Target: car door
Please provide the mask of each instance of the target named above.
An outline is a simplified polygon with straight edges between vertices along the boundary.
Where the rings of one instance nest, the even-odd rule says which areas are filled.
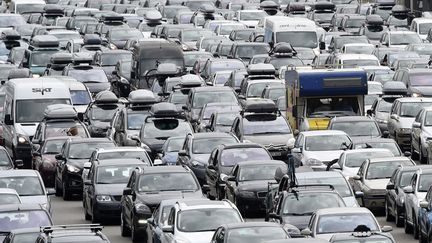
[[[235,194],[239,179],[240,179],[239,176],[240,169],[238,165],[236,165],[233,170],[231,174],[228,176],[233,176],[231,177],[235,178],[235,181],[227,181],[226,184],[226,193],[227,199],[233,202],[234,202]]]
[[[354,192],[361,192],[363,187],[363,183],[366,172],[366,169],[368,165],[368,161],[364,161],[359,170],[357,175],[361,178],[359,179],[350,178],[351,184]]]
[[[156,235],[155,237],[155,232],[159,225],[159,217],[161,209],[161,208],[160,204],[155,210],[152,215],[153,220],[153,224],[149,222],[147,228],[146,227],[147,242],[143,242],[146,243],[156,243],[157,240],[161,241],[159,239],[158,240]]]
[[[64,171],[65,171],[67,155],[68,154],[67,151],[69,146],[67,145],[70,143],[65,143],[62,148],[60,155],[61,155],[61,159],[57,161],[56,165],[57,171],[57,175],[59,180],[60,186],[63,182],[63,176],[62,176]]]
[[[424,200],[428,202],[428,208],[424,208],[420,207],[419,210],[419,217],[418,219],[420,228],[423,234],[424,235],[428,235],[429,229],[430,226],[428,222],[431,222],[432,216],[430,212],[430,211],[432,208],[431,206],[432,196],[431,190],[429,189],[426,196]]]
[[[294,159],[295,164],[302,164],[303,154],[302,154],[304,147],[304,139],[305,139],[303,134],[300,134],[297,138],[297,139],[294,144],[294,148],[292,152],[292,155]]]
[[[390,179],[389,183],[391,186],[392,184],[394,188],[392,189],[387,189],[386,198],[387,208],[390,210],[394,209],[397,210],[396,201],[396,196],[397,198],[396,191],[396,185],[397,179],[399,175],[400,170],[395,170]],[[393,212],[393,216],[395,213],[396,212]]]
[[[400,102],[396,100],[393,104],[390,111],[390,115],[388,119],[388,123],[387,125],[389,133],[391,137],[395,138],[395,123],[397,122],[394,116],[392,119],[392,115],[395,115],[397,116],[397,111]]]
[[[405,210],[407,221],[412,223],[413,221],[413,214],[415,199],[415,194],[413,193],[405,193],[405,206],[406,204]],[[411,186],[414,191],[416,187],[417,177],[417,173],[415,173],[412,178],[411,181],[410,186]]]
[[[161,242],[166,243],[173,243],[175,242],[174,235],[175,234],[171,233],[163,232],[161,235]],[[167,225],[173,227],[175,233],[175,217],[176,211],[174,207],[173,207],[170,212],[168,218]]]
[[[220,149],[216,149],[210,154],[209,164],[206,169],[206,181],[210,188],[210,192],[209,190],[210,195],[215,195],[216,193],[216,179],[215,181],[216,173],[217,161],[217,157],[219,150]]]
[[[132,195],[123,195],[122,198],[122,204],[123,220],[125,220],[127,224],[128,225],[132,225],[132,212],[134,205],[134,196]],[[135,172],[133,172],[128,183],[126,187],[131,189],[133,192],[135,189],[136,179],[137,176]]]
[[[414,127],[413,125],[411,134],[412,138],[412,146],[419,151],[421,142],[420,139],[420,137],[422,130],[420,127]],[[422,124],[423,119],[424,109],[417,114],[417,115],[414,122]]]
[[[95,200],[95,183],[96,185],[95,176],[95,170],[96,168],[94,164],[92,164],[88,176],[88,180],[90,183],[90,185],[86,185],[85,189],[85,194],[86,206],[88,210],[91,210],[93,204],[93,200]]]
[[[192,137],[188,134],[184,142],[182,149],[181,148],[182,153],[179,153],[178,156],[178,160],[179,164],[184,165],[188,165],[187,161],[188,162],[189,161],[188,154],[191,151],[187,151],[189,150],[189,146],[188,145],[191,138]]]

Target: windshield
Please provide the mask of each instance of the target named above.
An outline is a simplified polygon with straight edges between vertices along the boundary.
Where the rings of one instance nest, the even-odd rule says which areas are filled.
[[[205,37],[203,38],[209,37],[214,35],[214,33],[208,30],[201,30],[197,29],[195,30],[183,30],[182,35],[182,40],[180,41],[187,42],[195,42],[199,40],[201,39],[199,38]]]
[[[91,98],[87,90],[70,90],[70,92],[73,106],[74,105],[87,105],[91,102]]]
[[[141,129],[142,125],[143,125],[145,120],[150,114],[149,112],[144,112],[146,113],[128,113],[127,116],[127,126],[129,130],[137,130]]]
[[[377,110],[378,112],[382,112],[389,113],[391,109],[393,102],[385,101],[387,100],[383,99],[381,101],[380,99],[380,103],[379,101],[377,105]]]
[[[177,104],[186,104],[188,97],[188,95],[186,94],[184,94],[180,91],[176,92],[171,93],[169,100],[170,103]]]
[[[268,94],[268,98],[272,100],[276,103],[277,100],[281,97],[285,97],[286,93],[286,92],[285,88],[278,88],[276,89],[270,89],[269,93]]]
[[[422,108],[432,106],[432,102],[403,102],[401,105],[400,112],[400,116],[403,117],[415,117],[419,112]]]
[[[219,86],[223,86],[229,79],[231,75],[230,71],[225,73],[218,73],[216,76],[215,74],[214,80],[214,84],[212,85]]]
[[[299,185],[330,185],[334,187],[341,197],[350,197],[352,196],[351,189],[348,183],[342,175],[341,175],[337,177],[322,177],[324,178],[317,177],[301,178],[297,178],[298,180]]]
[[[16,204],[20,204],[21,202],[18,196],[14,194],[6,194],[2,193],[0,197],[0,205]]]
[[[320,209],[327,208],[341,207],[345,207],[345,204],[341,197],[336,193],[301,193],[297,194],[291,194],[286,198],[282,207],[282,214],[285,215],[298,216],[311,215],[316,211]]]
[[[346,36],[342,36],[344,37],[340,37],[335,40],[336,37],[333,38],[335,46],[335,49],[339,49],[342,48],[343,45],[351,43],[363,43],[368,44],[369,42],[366,36],[352,36],[354,37]]]
[[[39,228],[43,226],[52,226],[51,220],[48,214],[43,210],[33,210],[31,211],[14,211],[4,212],[0,213],[0,231],[5,231],[10,232],[8,231],[26,228]],[[22,241],[25,242],[30,242],[28,241]]]
[[[375,151],[371,152],[365,151],[364,152],[354,153],[350,153],[346,155],[345,162],[344,166],[353,168],[354,167],[356,168],[361,166],[364,161],[373,158],[392,157],[393,157],[393,154],[389,151]]]
[[[418,29],[418,33],[421,35],[427,35],[432,26],[432,23],[421,23],[423,24],[419,24]]]
[[[406,172],[403,172],[400,179],[399,184],[400,187],[402,188],[406,186],[409,186],[411,182],[412,177],[415,172],[416,171],[410,171]]]
[[[108,148],[115,147],[114,143],[110,142],[96,143],[86,143],[82,142],[84,143],[74,143],[70,144],[69,153],[69,157],[67,158],[74,159],[89,159],[94,151],[98,148]]]
[[[61,151],[61,149],[66,140],[67,139],[64,139],[60,140],[47,140],[44,145],[42,152],[44,154],[59,154]]]
[[[243,59],[245,58],[249,59],[253,57],[255,55],[266,54],[269,52],[270,48],[268,45],[250,45],[252,46],[241,45],[236,48],[236,52],[235,56]]]
[[[410,73],[409,81],[412,87],[413,86],[432,86],[432,85],[430,81],[430,73],[412,73],[411,75]]]
[[[304,66],[304,64],[302,60],[296,57],[292,58],[272,58],[267,62],[271,64],[277,69],[281,68],[283,66],[291,66],[293,67]]]
[[[375,49],[376,48],[372,45],[368,46],[370,45],[364,46],[358,45],[356,46],[346,46],[345,51],[345,53],[356,54],[372,54],[372,53]]]
[[[245,243],[243,242],[252,243],[260,243],[274,240],[287,239],[289,238],[287,234],[282,227],[274,226],[272,227],[248,227],[236,228],[228,230],[227,242],[234,243]]]
[[[72,136],[71,132],[70,132],[72,129],[76,131],[73,132],[73,136],[86,137],[88,137],[87,134],[85,126],[79,123],[73,122],[58,122],[54,123],[47,123],[45,130],[45,134],[44,132],[46,138],[64,136]]]
[[[211,59],[214,57],[210,54],[193,54],[185,53],[184,58],[185,62],[185,66],[188,67],[193,67],[195,63],[198,59]]]
[[[24,25],[27,24],[24,18],[20,15],[5,15],[0,17],[0,28],[8,28],[20,25]]]
[[[361,66],[379,66],[379,62],[378,60],[374,60],[359,59],[355,59],[351,60],[342,60],[343,68],[351,68]]]
[[[274,180],[275,174],[277,168],[281,168],[284,166],[274,164],[268,165],[262,164],[258,164],[260,165],[254,165],[242,166],[240,169],[239,177],[239,181],[247,181],[266,180]]]
[[[210,73],[214,73],[220,71],[225,71],[240,70],[244,70],[245,68],[245,64],[242,62],[238,60],[236,61],[224,61],[216,62],[212,63],[209,71]],[[215,102],[214,100],[213,102]]]
[[[256,98],[261,97],[262,94],[264,89],[270,84],[266,82],[262,82],[258,83],[250,84],[247,90],[247,98]]]
[[[314,20],[318,22],[319,23],[329,23],[331,20],[334,14],[334,12],[318,12],[318,11],[314,13]]]
[[[356,115],[360,115],[360,109],[357,98],[353,97],[334,97],[330,98],[323,98],[325,99],[317,98],[310,98],[306,100],[307,106],[306,113],[307,111],[307,117],[312,118],[317,118],[326,117],[331,118],[339,116]]]
[[[372,121],[362,121],[336,122],[332,124],[331,130],[338,130],[343,131],[352,137],[359,136],[363,136],[378,137],[380,136],[380,132],[379,128],[374,121],[370,120]]]
[[[202,108],[205,104],[210,103],[218,103],[220,102],[237,104],[238,102],[235,94],[231,91],[213,91],[211,92],[196,92],[193,98],[193,108]]]
[[[108,152],[98,153],[98,160],[120,159],[138,159],[143,161],[147,161],[147,157],[148,159],[146,152],[142,151],[119,151],[115,150],[112,152]]]
[[[389,24],[389,26],[404,27],[408,26],[408,18],[402,18],[390,17],[388,21],[387,20],[387,24]]]
[[[16,190],[17,193],[21,196],[32,196],[43,195],[45,194],[39,178],[35,176],[23,176],[21,177],[6,177],[0,178],[0,188],[7,188]],[[1,223],[0,226],[1,228]]]
[[[184,142],[184,138],[179,138],[175,139],[171,139],[167,140],[168,144],[166,145],[166,149],[163,150],[166,152],[177,152],[182,149]]]
[[[241,162],[255,160],[271,160],[272,158],[264,148],[260,148],[254,147],[252,148],[235,148],[224,150],[223,151],[221,155],[221,165],[225,167],[232,167],[238,163]]]
[[[390,44],[393,45],[406,45],[418,43],[422,43],[422,41],[418,35],[416,34],[411,34],[406,33],[402,34],[392,34],[390,40]]]
[[[291,130],[286,120],[281,116],[270,115],[265,116],[261,115],[248,115],[243,121],[243,131],[244,135],[251,135],[280,134],[290,134]]]
[[[320,216],[317,225],[317,233],[320,234],[343,233],[344,232],[353,232],[355,228],[359,225],[364,225],[368,227],[372,231],[379,231],[379,228],[375,220],[375,219],[371,213],[364,213],[360,214],[346,214],[324,215]]]
[[[33,51],[31,55],[31,66],[40,67],[46,67],[47,65],[47,64],[51,63],[51,58],[53,54],[60,52],[57,50],[45,50],[43,51]]]
[[[289,43],[294,47],[299,47],[316,48],[318,45],[317,41],[318,43],[317,33],[312,31],[308,32],[296,31],[289,31],[287,32],[277,32],[276,35],[276,43],[285,42]]]
[[[432,174],[421,174],[419,178],[418,187],[418,191],[421,192],[428,192],[429,189],[432,184]]]
[[[107,77],[105,73],[102,69],[90,69],[86,70],[82,69],[73,69],[68,71],[68,76],[75,78],[77,81],[82,82],[90,82],[103,83],[107,83],[108,81]]]
[[[102,106],[96,106],[92,107],[91,112],[91,120],[94,120],[106,122],[110,122],[117,111],[118,110],[118,106],[116,105],[106,105]]]
[[[130,61],[132,58],[132,54],[130,53],[103,53],[105,54],[101,55],[102,60],[101,61],[101,66],[115,66],[120,61]]]
[[[305,142],[305,150],[308,151],[324,151],[341,150],[345,147],[344,144],[350,146],[351,142],[348,136],[344,135],[320,135],[318,136],[310,136],[306,137]]]
[[[216,121],[216,125],[227,126],[232,126],[233,123],[238,113],[217,113]]]
[[[174,136],[184,136],[188,133],[193,133],[190,125],[188,122],[176,119],[157,119],[150,122],[144,123],[143,128],[143,137],[147,139],[151,138],[162,139],[168,138]]]
[[[98,167],[97,171],[96,180],[97,184],[127,184],[127,183],[132,172],[138,165],[124,165],[120,166],[119,165],[115,166],[104,166]]]
[[[366,179],[371,179],[369,180],[377,179],[381,179],[390,178],[395,170],[401,165],[408,166],[414,165],[411,161],[407,160],[404,161],[390,161],[382,162],[370,163],[367,169],[366,175]]]
[[[379,95],[377,94],[373,94],[369,95],[365,95],[364,99],[365,105],[370,106],[374,103],[377,98],[378,100]]]
[[[241,217],[237,212],[237,211],[231,208],[207,208],[203,209],[199,209],[180,211],[178,214],[177,227],[179,231],[186,232],[192,232],[215,231],[221,224],[238,223],[243,221]]]
[[[44,117],[44,112],[47,106],[55,104],[70,104],[70,99],[33,99],[31,100],[16,100],[16,122],[19,123],[35,123],[35,122],[39,123]]]
[[[258,21],[262,18],[268,15],[267,14],[265,11],[240,11],[240,20],[243,21]]]
[[[219,138],[207,138],[195,139],[193,140],[192,149],[192,153],[195,154],[210,154],[213,150],[213,149],[219,145],[224,144],[228,144],[237,143],[237,140],[233,137],[229,136],[231,137]]]
[[[195,191],[199,190],[197,183],[191,173],[152,173],[148,174],[145,174],[139,177],[138,187],[140,192],[148,192],[171,191]]]
[[[410,49],[414,51],[420,55],[432,55],[432,45],[430,44],[418,44],[416,45],[412,45]]]

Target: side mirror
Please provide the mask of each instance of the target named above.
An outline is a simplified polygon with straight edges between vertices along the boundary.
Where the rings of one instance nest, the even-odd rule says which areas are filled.
[[[124,196],[132,195],[132,189],[130,188],[124,188],[123,193]]]
[[[423,202],[422,200],[419,204],[420,207],[425,209],[429,209],[429,202],[423,200]]]
[[[24,164],[23,160],[15,160],[14,163],[15,168],[19,168],[24,166]]]
[[[302,148],[298,147],[294,148],[290,151],[293,153],[302,153]]]
[[[310,236],[312,232],[311,231],[309,228],[304,228],[306,229],[301,230],[301,235],[306,236]]]
[[[295,142],[295,138],[290,138],[289,140],[288,138],[287,145],[288,149],[293,149],[294,147]]]
[[[84,185],[89,186],[91,185],[91,181],[89,180],[84,180]]]
[[[412,127],[413,128],[421,128],[421,123],[417,122],[413,122]]]
[[[6,114],[5,116],[5,120],[4,121],[6,125],[13,125],[14,121],[13,123],[13,119],[12,119],[10,114]]]
[[[119,73],[117,72],[119,71],[116,70],[112,71],[113,76],[114,75],[117,75]]]
[[[367,110],[367,115],[372,116],[373,114],[372,110],[368,109],[370,110]]]
[[[325,46],[325,42],[320,42],[319,45],[320,50],[325,50],[326,44]]]
[[[38,152],[41,146],[39,145],[41,144],[34,144],[33,142],[32,148],[33,146],[33,151]]]
[[[277,219],[279,220],[282,218],[280,216],[275,213],[269,213],[269,218]]]
[[[147,223],[151,225],[154,225],[154,218],[149,218],[148,220],[147,218]]]
[[[410,151],[405,151],[404,154],[405,157],[410,157],[412,155]]]
[[[223,173],[221,173],[220,176],[220,180],[226,182],[228,181],[228,178],[229,176]]]
[[[410,194],[414,192],[413,188],[411,187],[413,186],[407,186],[403,188],[404,193]]]
[[[186,156],[187,155],[185,150],[180,150],[178,153],[179,156]]]
[[[47,195],[50,196],[55,194],[56,192],[57,191],[53,188],[48,188],[47,191]]]
[[[245,100],[247,98],[243,95],[238,95],[238,98],[241,99]]]
[[[139,145],[141,143],[140,138],[136,135],[134,135],[129,138],[134,141],[136,141]]]
[[[384,131],[382,134],[383,138],[388,138],[390,134],[389,131]]]
[[[163,161],[160,159],[155,159],[153,163],[154,166],[158,166],[163,165]]]
[[[390,115],[390,118],[395,120],[399,120],[399,116],[395,114],[391,114],[393,115]]]
[[[83,169],[90,169],[92,164],[90,163],[92,162],[85,162],[83,167],[85,168]]]
[[[172,225],[165,225],[162,227],[162,231],[165,233],[174,233],[174,229]]]
[[[364,193],[360,191],[356,191],[355,194],[355,198],[363,198],[364,194]]]
[[[184,110],[188,110],[188,109],[187,105],[183,105],[182,108]]]
[[[388,185],[387,183],[386,189],[389,190],[394,190],[395,187],[393,183],[389,183]]]
[[[383,233],[390,232],[394,229],[390,226],[383,226],[381,229],[381,230]]]
[[[357,175],[355,175],[351,177],[353,178],[351,179],[356,180],[361,180],[361,176]]]

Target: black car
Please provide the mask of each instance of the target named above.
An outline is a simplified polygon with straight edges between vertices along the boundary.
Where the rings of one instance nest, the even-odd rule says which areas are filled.
[[[41,232],[36,241],[36,242],[41,243],[68,243],[77,242],[77,238],[81,242],[87,242],[110,243],[108,237],[101,232],[103,227],[102,226],[93,224],[89,225],[81,224],[75,225],[67,225],[51,226],[41,227]]]
[[[97,94],[94,101],[88,107],[84,115],[84,121],[87,126],[91,136],[94,137],[105,137],[111,121],[113,117],[117,111],[120,107],[118,103],[118,99],[115,94],[109,91],[104,91]]]
[[[127,236],[132,235],[132,242],[142,241],[146,242],[148,237],[146,234],[147,226],[147,219],[150,218],[153,212],[162,200],[184,198],[202,198],[203,196],[200,186],[197,179],[189,169],[181,166],[171,166],[167,167],[153,167],[139,168],[134,170],[131,175],[127,185],[123,192],[121,203],[121,236]]]
[[[164,143],[169,137],[178,136],[184,136],[189,133],[193,132],[192,125],[181,116],[179,111],[174,104],[162,102],[164,103],[154,104],[151,109],[151,115],[146,118],[140,130],[139,136],[132,136],[131,138],[139,143],[141,147],[145,149],[152,159],[156,158],[158,153],[162,153],[162,147]]]
[[[210,155],[213,149],[219,145],[224,144],[231,144],[238,143],[238,140],[233,136],[229,134],[225,133],[200,133],[194,134],[190,133],[186,135],[186,138],[182,148],[178,153],[177,164],[188,166],[192,170],[202,186],[206,180],[205,176],[205,172],[208,162]]]
[[[256,160],[271,160],[272,158],[269,152],[265,148],[260,145],[251,143],[239,143],[237,144],[223,144],[216,147],[212,152],[208,161],[208,165],[205,171],[206,183],[209,188],[208,192],[208,197],[211,199],[217,198],[218,199],[223,199],[225,194],[225,182],[221,180],[220,175],[230,173],[233,167],[240,162]]]
[[[289,239],[290,237],[286,231],[279,225],[274,223],[264,222],[244,222],[242,223],[236,223],[226,224],[221,226],[216,230],[214,234],[211,242],[225,243],[238,242],[245,242],[254,243],[271,241],[276,240]]]
[[[274,178],[276,170],[279,168],[286,173],[287,166],[284,162],[275,160],[264,160],[262,161],[255,161],[241,162],[237,164],[229,175],[221,174],[221,175],[226,183],[225,190],[225,197],[229,200],[235,203],[240,212],[244,215],[248,212],[255,211],[263,211],[266,209],[265,204],[265,199],[267,195],[268,187],[269,183],[276,183]]]
[[[130,173],[137,167],[143,167],[149,165],[138,159],[110,159],[108,160],[99,160],[94,162],[91,167],[88,174],[88,179],[84,181],[85,187],[83,195],[85,217],[86,221],[91,219],[93,223],[107,219],[119,219],[121,210],[120,205],[122,192],[128,182]]]
[[[55,183],[56,195],[62,195],[64,200],[69,200],[73,193],[82,194],[83,183],[82,182],[82,173],[85,162],[89,161],[93,151],[97,148],[108,148],[116,146],[113,142],[105,138],[88,138],[84,139],[67,139],[61,150],[61,153],[55,156],[57,163],[56,162]]]

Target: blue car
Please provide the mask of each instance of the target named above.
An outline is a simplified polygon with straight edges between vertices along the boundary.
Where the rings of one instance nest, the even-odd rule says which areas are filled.
[[[419,202],[420,206],[420,208],[418,214],[419,242],[431,242],[432,240],[432,185],[428,190],[425,199]]]

